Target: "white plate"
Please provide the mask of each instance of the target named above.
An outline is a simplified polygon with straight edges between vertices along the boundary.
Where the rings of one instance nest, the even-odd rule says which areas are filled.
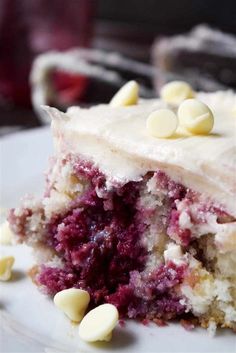
[[[145,326],[134,322],[128,322],[124,329],[118,326],[115,330],[113,340],[109,343],[102,343],[95,345],[91,345],[81,342],[78,336],[78,327],[72,325],[63,314],[56,309],[50,299],[41,294],[26,275],[26,271],[33,265],[34,261],[28,248],[24,246],[1,246],[1,254],[7,255],[13,254],[16,259],[13,280],[7,283],[0,283],[0,308],[1,318],[0,347],[2,352],[44,352],[48,353],[71,352],[95,353],[104,352],[143,352],[147,353],[156,352],[188,353],[199,352],[218,352],[231,353],[236,352],[236,336],[227,330],[221,331],[213,338],[209,337],[208,332],[199,328],[190,332],[185,331],[179,324],[174,324],[161,328],[154,325]],[[39,194],[43,188],[43,172],[46,168],[48,157],[51,153],[52,146],[49,128],[44,128],[16,134],[1,139],[0,146],[0,158],[1,172],[0,176],[1,190],[1,207],[12,207],[17,205],[21,197],[26,193],[34,193]]]

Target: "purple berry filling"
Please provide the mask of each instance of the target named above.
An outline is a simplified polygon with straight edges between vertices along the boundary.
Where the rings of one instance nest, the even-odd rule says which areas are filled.
[[[169,262],[168,265],[161,265],[153,271],[147,275],[147,274],[136,271],[131,272],[129,285],[120,285],[115,293],[106,297],[107,301],[115,305],[118,309],[121,315],[127,316],[130,318],[144,318],[152,320],[159,318],[172,319],[185,313],[186,307],[179,302],[181,298],[177,293],[178,285],[182,282],[186,270],[186,266],[177,266],[173,263]]]
[[[177,267],[173,264],[162,265],[146,277],[144,270],[148,253],[142,242],[142,237],[148,226],[147,218],[151,215],[139,206],[140,191],[144,185],[144,181],[138,182],[130,182],[124,185],[115,185],[112,190],[106,190],[105,176],[96,169],[92,167],[90,163],[76,162],[74,168],[76,175],[90,181],[90,185],[86,192],[77,200],[73,201],[73,206],[70,212],[63,216],[54,218],[48,226],[47,244],[54,249],[63,261],[64,265],[63,269],[42,266],[36,281],[45,288],[46,292],[52,295],[59,291],[71,286],[88,290],[91,296],[91,306],[105,302],[115,303],[123,317],[152,319],[159,318],[172,318],[183,313],[186,308],[178,302],[180,298],[176,291],[183,278],[185,267]],[[157,180],[161,179],[163,186],[169,191],[170,211],[174,206],[174,199],[182,197],[185,189],[170,181],[162,174],[157,174]]]

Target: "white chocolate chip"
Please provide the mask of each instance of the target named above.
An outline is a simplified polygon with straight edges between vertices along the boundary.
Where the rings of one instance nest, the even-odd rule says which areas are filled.
[[[188,99],[183,102],[179,107],[178,112],[178,116],[180,125],[190,132],[194,134],[208,134],[212,130],[214,123],[214,117],[212,112],[208,106],[200,101],[193,99]]]
[[[4,221],[0,226],[0,244],[5,245],[10,245],[12,242],[13,234],[11,230],[10,229],[8,221]]]
[[[161,92],[160,90],[160,95],[163,101],[170,104],[178,105],[186,99],[195,97],[194,96],[194,92],[189,84],[183,81],[173,81],[169,83],[168,83],[162,87]]]
[[[178,124],[178,120],[174,112],[168,109],[160,109],[153,112],[148,116],[146,124],[147,130],[150,135],[157,138],[166,138],[172,136],[175,131],[176,131]]]
[[[110,106],[114,107],[118,107],[125,106],[133,105],[137,104],[139,92],[139,86],[137,82],[135,81],[130,81],[120,88],[120,89],[114,96],[111,100],[110,102]]]
[[[11,277],[11,273],[12,267],[14,263],[15,260],[13,256],[7,256],[0,259],[0,280],[3,281],[8,281]]]
[[[167,246],[167,248],[164,252],[164,259],[166,263],[170,261],[175,262],[173,263],[179,264],[183,262],[182,259],[183,255],[181,247],[178,245],[173,243],[169,243]]]
[[[79,329],[79,335],[81,339],[87,342],[106,341],[110,341],[112,336],[112,332],[118,321],[119,317],[118,310],[114,305],[110,304],[102,304],[89,312],[83,319],[80,324]]]
[[[88,306],[90,300],[90,296],[88,292],[82,289],[70,288],[71,289],[66,289],[59,292],[54,296],[54,301],[55,305],[65,313],[72,321],[79,322],[81,321]]]

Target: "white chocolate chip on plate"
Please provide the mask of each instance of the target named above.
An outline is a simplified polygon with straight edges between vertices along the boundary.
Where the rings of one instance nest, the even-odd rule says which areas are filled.
[[[15,260],[13,256],[7,256],[0,259],[0,280],[3,281],[8,281],[11,277],[12,266],[13,266]]]
[[[191,98],[193,98],[195,94],[191,86],[187,83],[183,81],[173,81],[169,83],[168,83],[162,87],[161,92],[160,90],[160,95],[163,101],[170,104],[178,105],[186,99]]]
[[[214,123],[214,117],[212,112],[208,106],[200,101],[196,99],[186,99],[179,107],[178,112],[178,116],[180,125],[190,132],[194,134],[208,134],[212,130]]]
[[[79,328],[79,335],[81,339],[87,342],[106,341],[110,341],[112,336],[112,332],[118,321],[119,317],[118,310],[114,305],[110,304],[103,304],[88,312],[81,322]]]
[[[153,112],[148,116],[146,124],[147,130],[150,135],[157,138],[166,138],[172,136],[173,134],[176,130],[178,125],[178,121],[177,117],[174,112],[169,109],[160,109]]]
[[[0,244],[5,245],[10,245],[12,242],[13,234],[11,230],[10,229],[8,221],[4,221],[0,226]]]
[[[54,301],[55,305],[65,313],[72,321],[79,322],[81,321],[88,306],[90,300],[90,296],[88,292],[84,290],[75,288],[69,288],[71,289],[66,289],[59,292],[54,296]]]
[[[137,82],[135,81],[130,81],[123,85],[120,89],[113,97],[110,102],[110,106],[113,107],[117,107],[128,106],[137,104],[138,100],[139,92],[139,86]]]

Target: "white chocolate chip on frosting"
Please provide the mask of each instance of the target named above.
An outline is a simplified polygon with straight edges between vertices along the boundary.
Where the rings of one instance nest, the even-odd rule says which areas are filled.
[[[153,112],[148,116],[146,124],[147,130],[150,135],[157,138],[166,138],[172,136],[175,131],[176,131],[178,124],[178,120],[174,112],[168,109],[160,109]]]
[[[180,125],[190,132],[194,134],[208,134],[212,130],[214,123],[214,117],[212,112],[208,106],[200,101],[196,99],[186,99],[179,107],[178,112],[178,116]]]
[[[80,324],[79,329],[79,335],[81,339],[87,342],[106,341],[110,341],[112,336],[112,332],[118,321],[119,317],[117,308],[111,304],[102,304],[89,312],[83,319]]]
[[[191,86],[187,83],[183,81],[173,81],[169,83],[168,83],[162,87],[161,92],[160,90],[160,95],[163,101],[170,104],[178,105],[186,99],[195,97],[194,96],[194,92]]]
[[[3,281],[8,281],[11,277],[12,266],[13,266],[15,260],[13,256],[7,256],[0,259],[0,280]]]
[[[130,81],[120,88],[120,89],[114,96],[111,100],[110,102],[110,106],[113,107],[117,107],[128,106],[137,104],[138,100],[139,90],[139,86],[137,82],[135,81]]]
[[[0,244],[5,245],[10,245],[12,242],[13,234],[11,230],[10,229],[8,221],[4,221],[0,226]]]
[[[81,321],[88,306],[90,300],[90,296],[88,292],[84,290],[75,288],[69,288],[71,289],[66,289],[59,292],[54,296],[54,301],[55,305],[65,313],[72,321],[79,322]]]

